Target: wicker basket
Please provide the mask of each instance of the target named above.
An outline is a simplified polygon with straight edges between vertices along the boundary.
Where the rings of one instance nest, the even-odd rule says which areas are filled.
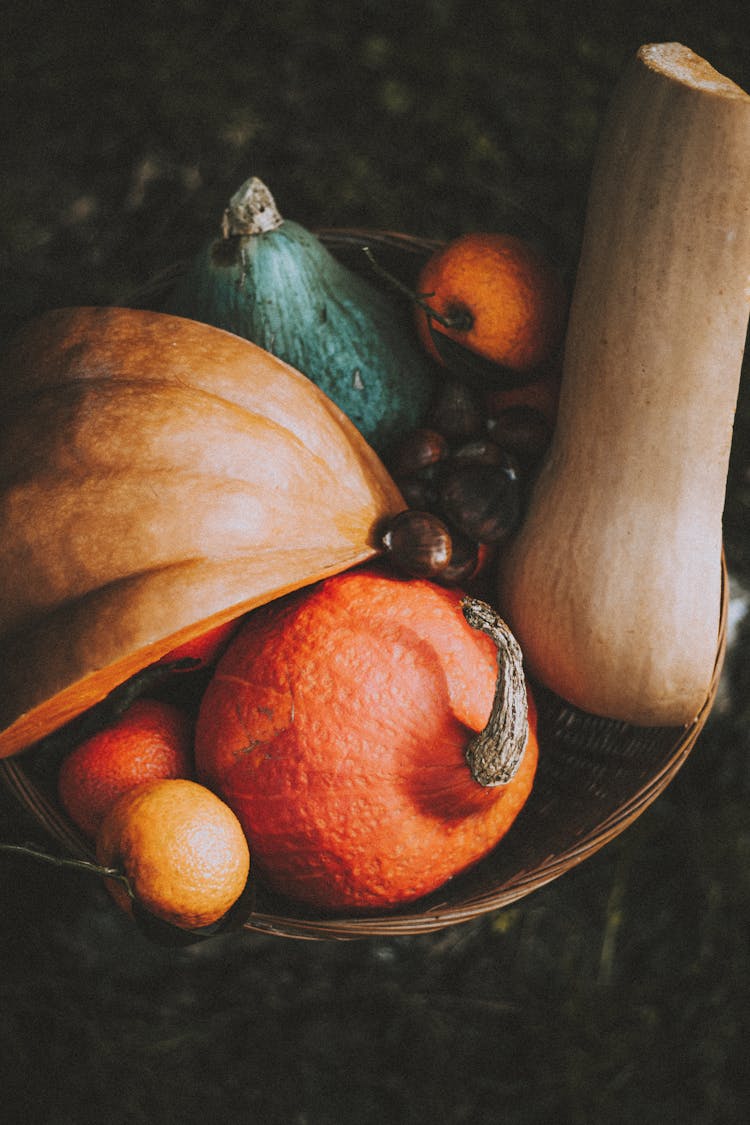
[[[350,939],[381,935],[409,935],[438,930],[502,908],[555,879],[590,856],[629,826],[668,785],[693,748],[716,696],[726,637],[727,582],[724,570],[721,623],[713,678],[704,707],[688,728],[640,728],[586,714],[564,703],[539,684],[532,685],[539,708],[540,759],[534,790],[514,826],[495,851],[469,871],[445,884],[438,892],[405,909],[368,916],[325,916],[268,895],[262,888],[254,888],[254,903],[245,924],[246,929],[280,936],[313,939]],[[33,753],[0,762],[0,778],[64,852],[76,858],[93,859],[90,847],[59,809],[54,796],[54,762],[37,767]],[[438,243],[397,233],[354,230],[326,230],[319,233],[331,250],[351,267],[372,271],[362,248],[369,245],[384,268],[411,286],[424,259]],[[156,307],[168,278],[134,302]]]

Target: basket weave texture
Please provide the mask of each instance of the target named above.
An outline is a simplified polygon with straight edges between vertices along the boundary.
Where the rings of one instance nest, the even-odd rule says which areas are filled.
[[[260,887],[245,929],[291,938],[344,940],[376,936],[412,935],[439,930],[497,910],[523,898],[584,861],[626,829],[664,791],[691,752],[711,710],[716,695],[726,645],[727,581],[723,566],[722,609],[714,673],[704,705],[693,723],[684,728],[640,728],[618,721],[589,715],[565,703],[539,684],[531,683],[539,711],[539,764],[533,792],[507,836],[488,857],[426,899],[398,911],[362,916],[328,916],[313,913],[286,900],[273,899]],[[320,237],[338,257],[354,268],[366,268],[365,245],[375,251],[381,265],[408,285],[413,284],[422,261],[439,243],[398,233],[340,229],[319,231]],[[0,779],[64,851],[75,858],[94,859],[89,843],[77,832],[56,803],[52,787],[35,774],[29,755],[0,761]],[[148,298],[150,307],[155,307],[152,290]]]

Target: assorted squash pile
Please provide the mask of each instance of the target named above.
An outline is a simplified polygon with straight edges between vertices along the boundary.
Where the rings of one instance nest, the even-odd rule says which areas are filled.
[[[217,843],[207,835],[204,788],[232,809],[255,880],[301,904],[324,910],[384,910],[422,897],[489,852],[508,830],[531,790],[538,756],[535,709],[514,638],[487,603],[464,594],[488,591],[497,543],[510,535],[521,513],[523,483],[532,463],[487,437],[482,397],[454,380],[473,407],[473,430],[458,434],[445,415],[447,376],[421,346],[411,317],[399,319],[398,304],[372,290],[395,309],[387,340],[371,350],[419,356],[400,378],[399,434],[379,458],[350,419],[318,385],[324,358],[308,377],[237,333],[169,313],[120,308],[77,308],[50,312],[18,334],[3,360],[6,416],[4,600],[6,650],[12,654],[0,741],[4,754],[67,737],[56,796],[73,823],[93,844],[117,902],[186,929],[213,925]],[[464,502],[435,499],[432,510],[408,508],[393,475],[443,411],[445,497],[467,489]],[[419,542],[410,520],[443,530],[447,567],[430,560],[419,577],[408,564]],[[199,873],[186,840],[165,838],[170,793],[182,811],[182,829],[201,840],[208,870]],[[369,348],[344,338],[336,358],[345,392]],[[317,301],[345,308],[330,289],[329,252],[320,244]],[[382,396],[366,397],[371,377],[359,385],[377,429]],[[87,738],[75,733],[98,706],[101,719]],[[182,871],[191,873],[187,906],[176,889]],[[264,308],[266,299],[255,278],[247,299]],[[167,880],[160,867],[177,856],[181,869]],[[222,865],[244,870],[242,856],[225,856]],[[370,291],[356,283],[348,304]],[[306,235],[302,276],[310,278]],[[424,397],[425,374],[436,389]],[[348,276],[336,263],[337,284]],[[241,196],[259,191],[252,180]]]
[[[428,257],[413,295],[390,281],[364,243],[360,271],[343,266],[314,234],[280,216],[267,187],[252,178],[232,197],[217,236],[197,256],[161,309],[75,308],[50,311],[18,334],[2,361],[0,620],[5,666],[0,700],[0,756],[65,744],[56,797],[96,852],[113,895],[126,908],[187,930],[220,924],[246,897],[248,879],[315,911],[387,910],[420,899],[492,851],[510,828],[532,790],[538,757],[534,679],[591,713],[645,725],[688,725],[704,701],[717,647],[723,491],[747,314],[741,298],[749,258],[746,234],[717,240],[716,231],[736,222],[737,196],[701,193],[692,172],[713,133],[700,97],[694,114],[684,92],[725,82],[726,100],[746,124],[749,99],[683,48],[642,48],[616,107],[592,187],[589,220],[571,311],[557,269],[524,240],[498,232],[464,235]],[[670,242],[680,207],[693,217],[690,248]],[[644,309],[638,294],[653,277],[661,307]]]

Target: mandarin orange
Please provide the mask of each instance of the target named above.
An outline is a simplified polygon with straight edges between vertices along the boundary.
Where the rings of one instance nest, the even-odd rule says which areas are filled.
[[[96,839],[97,861],[103,866],[121,870],[128,879],[134,898],[157,918],[186,929],[210,925],[222,918],[245,890],[251,863],[247,841],[236,815],[214,792],[189,779],[161,779],[143,783],[122,796],[105,817]],[[116,902],[126,910],[132,909],[131,897],[121,882],[110,878],[105,883]]]
[[[93,838],[107,812],[121,795],[142,782],[157,778],[183,778],[192,776],[192,724],[185,713],[170,703],[143,698],[135,701],[114,724],[102,730],[80,744],[63,760],[58,775],[58,793],[61,804],[71,819],[84,833]]]
[[[561,341],[565,312],[564,288],[557,272],[546,259],[524,240],[508,234],[476,232],[460,236],[434,252],[423,267],[418,280],[417,329],[424,348],[438,361],[443,362],[431,333],[442,333],[492,362],[519,371],[530,370],[546,362],[553,354]]]
[[[175,647],[157,661],[156,665],[163,665],[182,660],[189,660],[196,661],[195,669],[207,667],[215,663],[229,641],[234,632],[239,628],[240,618],[229,621],[214,627],[194,638]]]
[[[518,387],[488,390],[484,397],[485,413],[492,418],[507,410],[522,407],[536,411],[553,427],[556,421],[560,391],[560,375],[556,370],[534,381]]]

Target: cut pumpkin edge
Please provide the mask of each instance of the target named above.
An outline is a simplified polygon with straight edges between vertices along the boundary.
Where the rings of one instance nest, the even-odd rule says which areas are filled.
[[[334,561],[318,559],[313,551],[301,548],[287,552],[292,563],[296,555],[298,566],[281,567],[278,549],[261,560],[289,577],[274,583],[265,564],[252,573],[252,559],[191,560],[118,582],[88,594],[40,620],[38,625],[3,641],[9,668],[0,693],[0,760],[31,747],[101,702],[107,695],[178,646],[252,610],[323,579],[371,560],[378,553],[374,545],[341,553]],[[123,613],[123,601],[129,603],[129,610]],[[118,623],[127,633],[116,633]]]

